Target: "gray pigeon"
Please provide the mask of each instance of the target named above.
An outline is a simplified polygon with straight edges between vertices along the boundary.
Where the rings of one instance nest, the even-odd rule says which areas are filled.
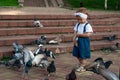
[[[87,68],[86,66],[87,70],[92,69],[91,71],[95,72],[95,73],[99,74],[105,78],[107,80],[119,80],[119,77],[113,72],[109,70],[108,69],[109,67],[112,63],[112,61],[110,61],[104,62],[102,58],[100,57],[96,59],[95,58],[94,62],[88,65],[87,64]]]

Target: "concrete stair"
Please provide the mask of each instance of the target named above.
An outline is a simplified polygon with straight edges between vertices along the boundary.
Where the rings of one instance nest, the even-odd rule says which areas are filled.
[[[38,38],[42,35],[46,35],[47,36],[47,40],[50,40],[56,38],[57,36],[61,36],[62,42],[57,45],[47,45],[43,46],[46,47],[50,49],[55,53],[63,53],[72,52],[73,42],[72,44],[73,30],[73,26],[75,25],[76,21],[74,16],[72,15],[0,15],[0,58],[1,58],[5,55],[10,56],[13,54],[13,50],[12,46],[11,46],[13,42],[17,41],[21,44],[22,44],[26,47],[31,48],[29,49],[33,50],[38,46],[36,45],[27,45]],[[91,15],[88,20],[93,27],[94,33],[90,38],[91,38],[91,50],[97,50],[111,46],[118,42],[120,42],[120,14],[109,14],[107,15]],[[44,26],[43,28],[35,28],[33,25],[33,20],[35,17],[39,19]],[[117,35],[117,39],[113,41],[108,41],[103,39],[103,37],[113,35],[115,34]]]
[[[60,1],[54,0],[24,0],[23,5],[23,6],[32,7],[60,7],[58,6],[62,7],[63,5],[63,1],[61,0]]]

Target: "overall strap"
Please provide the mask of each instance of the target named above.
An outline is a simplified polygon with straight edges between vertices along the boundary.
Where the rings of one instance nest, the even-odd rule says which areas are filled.
[[[88,23],[87,22],[84,26],[83,34],[84,33],[86,32],[86,27]]]
[[[79,22],[77,25],[77,31],[75,32],[78,32],[78,28],[80,24]]]

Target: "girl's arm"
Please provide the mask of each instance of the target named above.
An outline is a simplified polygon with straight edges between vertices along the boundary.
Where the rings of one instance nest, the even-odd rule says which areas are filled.
[[[91,37],[89,36],[93,33],[89,32],[87,32],[83,34],[79,34],[79,33],[75,35],[78,37]]]
[[[77,35],[76,31],[74,31],[73,40],[75,39]]]

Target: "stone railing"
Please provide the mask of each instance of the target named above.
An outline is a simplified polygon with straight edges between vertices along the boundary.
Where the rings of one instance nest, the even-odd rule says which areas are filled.
[[[18,2],[20,6],[25,6],[23,5],[24,1],[24,0],[18,0]]]
[[[64,4],[63,0],[55,0],[58,2],[58,6],[61,7],[65,6],[64,5]]]

